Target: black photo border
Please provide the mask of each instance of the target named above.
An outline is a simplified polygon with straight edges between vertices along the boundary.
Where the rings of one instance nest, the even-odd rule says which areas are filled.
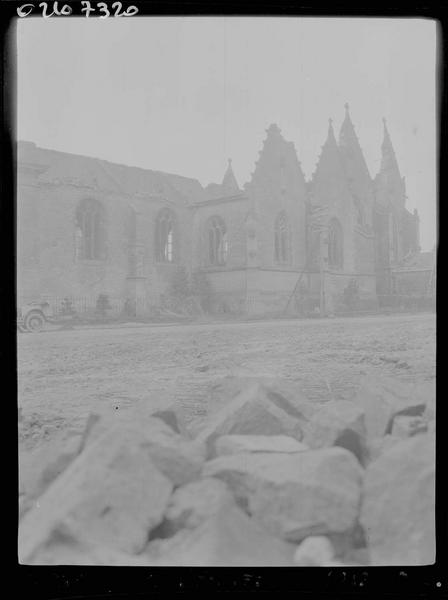
[[[330,600],[345,598],[427,599],[448,597],[448,571],[447,548],[448,532],[447,509],[448,501],[444,481],[447,474],[445,425],[448,421],[440,376],[437,382],[436,465],[436,561],[434,565],[411,567],[296,567],[247,568],[171,567],[117,567],[33,566],[19,565],[17,556],[18,486],[17,461],[17,386],[15,280],[15,140],[16,76],[15,24],[18,20],[17,8],[25,3],[12,0],[0,0],[0,25],[2,49],[2,100],[3,116],[1,133],[2,185],[0,200],[0,214],[3,273],[0,283],[3,321],[1,350],[4,388],[3,398],[4,418],[3,432],[13,433],[11,437],[2,434],[4,463],[12,463],[12,473],[3,487],[3,495],[8,501],[2,512],[3,523],[11,525],[7,538],[3,527],[3,544],[8,559],[3,561],[3,571],[10,585],[3,584],[6,596],[36,600],[76,599],[147,598],[187,592],[197,594],[233,593],[239,596],[244,593],[293,595],[298,598],[326,598]],[[146,16],[275,16],[290,17],[299,16],[431,19],[437,21],[438,53],[437,65],[438,197],[445,198],[447,189],[447,115],[446,74],[447,19],[440,3],[423,3],[401,9],[376,2],[369,6],[346,3],[306,4],[289,0],[263,1],[236,0],[207,2],[195,0],[173,0],[164,2],[133,0],[123,2],[123,8],[134,4],[140,12],[134,18]],[[71,16],[50,18],[82,18],[80,1],[66,1],[73,10]],[[438,340],[442,336],[443,304],[437,319]],[[438,223],[442,222],[443,200],[438,205]],[[443,250],[439,235],[438,254]],[[443,286],[439,285],[438,294],[443,293]],[[439,362],[439,347],[437,343],[437,357]],[[32,2],[37,7],[40,1]]]

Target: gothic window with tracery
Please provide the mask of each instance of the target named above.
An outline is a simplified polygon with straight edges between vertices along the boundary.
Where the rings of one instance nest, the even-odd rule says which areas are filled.
[[[228,252],[228,243],[227,232],[225,224],[221,217],[214,216],[209,219],[207,227],[208,249],[208,261],[210,265],[217,266],[222,266],[226,264]]]
[[[274,247],[275,263],[283,264],[289,263],[291,258],[290,254],[289,233],[289,228],[286,214],[283,210],[277,217],[275,224],[274,239]]]
[[[175,224],[175,218],[173,213],[169,208],[165,208],[160,211],[156,221],[155,238],[155,250],[156,260],[159,262],[165,262],[169,263],[174,262]]]
[[[332,219],[329,224],[328,237],[328,262],[330,267],[337,268],[343,268],[343,231],[340,222],[336,219]]]
[[[106,257],[105,211],[103,205],[98,201],[94,199],[84,199],[79,204],[76,211],[75,238],[75,250],[76,258],[80,260],[104,260]]]

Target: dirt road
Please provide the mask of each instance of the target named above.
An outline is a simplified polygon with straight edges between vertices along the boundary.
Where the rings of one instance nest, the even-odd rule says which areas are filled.
[[[155,395],[173,398],[184,405],[192,419],[201,419],[207,412],[207,388],[217,379],[227,375],[280,377],[301,383],[305,393],[312,399],[347,398],[355,393],[361,374],[369,372],[394,376],[401,380],[419,382],[435,378],[435,316],[431,314],[410,315],[328,319],[324,320],[285,320],[265,322],[154,326],[146,325],[52,331],[18,335],[19,405],[22,409],[23,419],[19,438],[24,449],[32,447],[50,437],[59,429],[68,427],[77,429],[90,411],[107,406],[123,410],[136,401]]]

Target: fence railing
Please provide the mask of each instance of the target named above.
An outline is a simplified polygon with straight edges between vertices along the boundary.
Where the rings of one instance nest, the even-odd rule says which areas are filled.
[[[139,298],[135,300],[108,296],[99,301],[98,295],[76,296],[48,296],[39,298],[48,302],[54,317],[75,316],[88,319],[94,319],[99,317],[118,318],[152,314],[156,315],[159,311],[147,303],[146,298]],[[430,295],[402,294],[383,294],[369,300],[363,299],[355,300],[349,305],[340,300],[334,304],[333,309],[334,314],[348,316],[388,313],[398,313],[408,311],[436,311],[436,301],[435,294]],[[278,316],[320,317],[319,303],[317,298],[308,297],[304,303],[292,302],[287,313],[279,309],[285,302],[279,302]],[[252,314],[256,304],[258,313],[264,304],[262,298],[254,297],[248,297],[245,303],[239,303],[235,314]],[[266,311],[271,316],[277,313],[275,308],[276,303],[271,300],[266,306]],[[22,299],[18,299],[19,305]]]

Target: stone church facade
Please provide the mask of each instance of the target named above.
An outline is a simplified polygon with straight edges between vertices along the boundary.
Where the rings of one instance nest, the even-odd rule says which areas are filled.
[[[90,308],[101,293],[107,295],[118,307],[130,302],[138,315],[147,315],[162,303],[180,266],[189,274],[200,273],[208,280],[212,311],[257,314],[302,310],[305,302],[310,310],[322,308],[329,314],[342,310],[347,288],[356,285],[360,307],[373,307],[393,292],[393,271],[404,259],[419,252],[419,216],[406,210],[406,190],[385,123],[380,172],[371,179],[347,106],[346,113],[337,141],[331,123],[314,175],[306,182],[293,142],[286,141],[277,125],[270,125],[250,181],[240,189],[230,162],[221,184],[211,184],[204,188],[196,179],[115,164],[97,159],[37,148],[32,142],[19,142],[17,153],[17,275],[18,303],[46,299],[57,309],[64,298],[72,299],[79,310]]]

